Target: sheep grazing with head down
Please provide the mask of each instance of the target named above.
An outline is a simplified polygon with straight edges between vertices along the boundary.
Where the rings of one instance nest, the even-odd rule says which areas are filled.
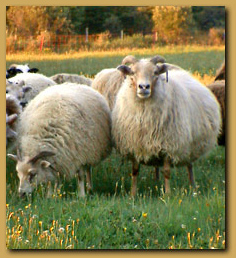
[[[25,107],[39,92],[43,90],[49,86],[56,85],[54,81],[47,77],[41,74],[31,73],[21,73],[16,75],[16,76],[9,79],[8,80],[6,87],[6,92],[13,95],[19,99],[22,106]]]
[[[40,70],[37,68],[31,68],[27,65],[29,64],[22,65],[12,64],[6,72],[6,77],[7,79],[13,77],[19,73],[36,73]]]
[[[74,83],[88,85],[89,87],[92,83],[92,79],[86,77],[82,75],[74,74],[62,73],[58,73],[60,74],[56,74],[50,77],[48,77],[58,84],[61,84],[66,82],[70,82]]]
[[[172,66],[167,64],[161,64],[157,65],[158,57],[138,60],[133,56],[129,56],[124,59],[123,63],[131,63],[130,66],[122,65],[117,68],[127,77],[117,95],[115,104],[112,114],[112,135],[115,146],[119,153],[133,161],[132,184],[131,194],[135,196],[137,187],[137,177],[139,169],[139,164],[153,165],[157,167],[163,165],[165,181],[165,189],[166,193],[170,193],[170,187],[169,182],[171,165],[179,166],[186,165],[188,169],[190,182],[194,185],[194,181],[192,169],[192,163],[215,146],[220,128],[221,121],[219,105],[214,95],[204,86],[193,78],[189,73],[182,69],[176,69]],[[172,68],[168,72],[168,65]]]
[[[17,161],[16,168],[20,182],[19,185],[19,192],[21,196],[32,192],[34,188],[40,183],[45,183],[49,181],[57,181],[58,176],[69,180],[78,173],[79,196],[84,196],[85,194],[83,178],[84,170],[87,170],[87,176],[88,187],[91,188],[90,174],[88,168],[97,164],[109,155],[111,150],[111,122],[110,111],[107,102],[103,96],[91,88],[85,85],[68,84],[66,86],[62,85],[57,85],[49,87],[37,95],[29,104],[22,113],[19,121],[17,143],[18,155],[7,154],[9,157]]]

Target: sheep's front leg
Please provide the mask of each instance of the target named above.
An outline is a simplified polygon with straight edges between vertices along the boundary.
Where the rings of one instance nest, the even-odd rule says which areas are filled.
[[[164,167],[163,165],[164,170],[165,186],[165,192],[166,194],[170,194],[171,193],[170,184],[170,174],[171,172],[170,167],[170,163],[168,158],[167,157],[164,161]]]
[[[85,197],[85,193],[84,180],[84,172],[81,168],[77,173],[78,173],[78,185],[79,197]]]
[[[137,190],[137,180],[140,164],[135,161],[133,161],[132,168],[132,177],[131,192],[132,197],[135,197]]]

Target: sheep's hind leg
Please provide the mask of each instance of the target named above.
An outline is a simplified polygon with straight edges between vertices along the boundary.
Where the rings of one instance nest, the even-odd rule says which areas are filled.
[[[168,159],[165,159],[164,162],[164,168],[163,166],[164,170],[165,186],[165,192],[166,194],[170,194],[171,193],[170,184],[170,174],[171,172],[170,167],[170,163]]]
[[[194,177],[193,172],[193,168],[192,164],[188,164],[190,165],[187,165],[188,177],[189,175],[189,181],[192,187],[195,188],[196,188]]]
[[[133,161],[132,168],[132,177],[131,192],[132,197],[135,197],[137,190],[137,180],[140,164],[135,161]]]
[[[78,178],[78,187],[79,197],[85,197],[85,193],[84,180],[84,172],[81,168],[78,172],[77,170]]]

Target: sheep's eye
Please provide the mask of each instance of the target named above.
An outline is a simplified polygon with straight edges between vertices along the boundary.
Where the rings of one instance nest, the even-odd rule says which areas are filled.
[[[32,182],[34,177],[36,176],[36,172],[29,172],[28,175],[28,181],[31,183]]]
[[[155,72],[154,70],[154,75],[157,76],[159,75],[159,71],[157,69]]]

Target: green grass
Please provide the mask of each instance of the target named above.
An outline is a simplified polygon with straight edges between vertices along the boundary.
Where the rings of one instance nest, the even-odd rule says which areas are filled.
[[[63,248],[87,249],[91,248],[98,249],[194,249],[225,248],[225,148],[218,147],[206,157],[201,159],[195,163],[194,171],[199,189],[195,192],[188,186],[187,173],[184,168],[176,168],[172,170],[171,181],[172,194],[168,197],[163,194],[163,176],[159,185],[153,179],[153,168],[142,166],[138,183],[138,196],[134,199],[130,197],[130,163],[126,161],[123,165],[119,156],[114,153],[106,160],[93,169],[93,179],[94,189],[92,194],[83,199],[79,199],[75,180],[69,183],[65,182],[52,198],[45,199],[41,193],[47,190],[41,188],[34,193],[33,197],[26,200],[20,200],[17,194],[17,180],[14,168],[8,168],[7,185],[6,233],[7,249],[58,249]]]
[[[225,214],[226,210],[225,161],[225,148],[218,146],[207,155],[194,163],[194,173],[198,187],[195,192],[189,187],[188,176],[185,167],[173,168],[170,181],[172,193],[169,197],[163,193],[164,179],[162,175],[159,183],[154,180],[154,167],[142,166],[138,179],[138,193],[136,199],[130,198],[131,172],[131,163],[127,161],[122,161],[121,157],[113,151],[112,155],[93,169],[93,193],[82,199],[78,198],[76,178],[70,182],[63,182],[52,198],[45,198],[44,194],[47,190],[47,186],[40,186],[29,199],[19,199],[17,192],[18,181],[14,162],[7,158],[6,195],[6,245],[8,249],[211,249],[216,248],[225,249],[226,233]],[[30,66],[39,67],[42,73],[49,75],[59,72],[82,73],[91,77],[104,67],[116,67],[124,56],[119,55],[47,61],[41,60],[30,61]],[[224,51],[207,50],[184,53],[165,53],[166,59],[187,69],[201,73],[214,74],[224,57]],[[7,66],[15,61],[7,61]],[[151,56],[149,51],[145,56]]]
[[[193,72],[197,72],[202,75],[206,73],[209,74],[215,74],[216,69],[218,69],[225,57],[224,48],[206,47],[192,47],[188,46],[184,47],[180,47],[165,48],[163,47],[150,49],[122,50],[103,52],[85,52],[65,55],[24,55],[18,54],[20,55],[7,56],[6,68],[13,63],[29,63],[31,67],[35,67],[39,68],[40,72],[48,76],[51,76],[57,73],[74,73],[86,75],[90,77],[94,77],[96,73],[105,68],[117,67],[125,56],[130,54],[134,55],[138,58],[145,57],[150,57],[158,54],[164,56],[167,62],[173,63]]]

